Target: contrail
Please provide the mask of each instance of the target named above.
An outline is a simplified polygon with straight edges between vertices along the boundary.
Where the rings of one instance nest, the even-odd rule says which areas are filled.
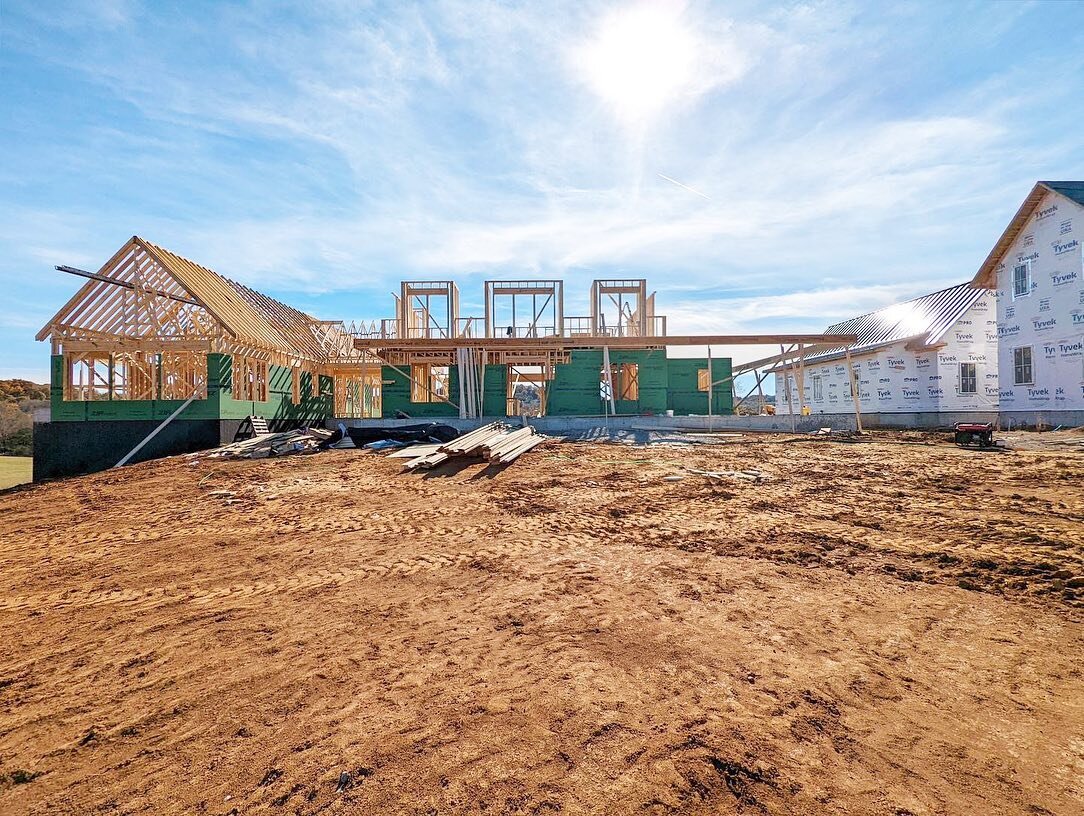
[[[672,183],[701,197],[710,201],[710,197],[699,191],[672,178],[661,173],[656,174],[661,178]]]

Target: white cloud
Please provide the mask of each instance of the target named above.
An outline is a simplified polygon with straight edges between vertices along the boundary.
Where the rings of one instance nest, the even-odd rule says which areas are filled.
[[[1034,175],[1025,151],[1040,119],[1021,119],[1010,88],[991,80],[911,98],[913,67],[890,63],[922,39],[900,11],[871,23],[847,5],[807,4],[724,18],[712,7],[695,3],[614,8],[592,3],[515,5],[447,0],[424,5],[317,4],[295,20],[264,4],[212,7],[199,22],[182,12],[173,18],[117,4],[102,18],[120,26],[137,18],[153,48],[119,47],[125,39],[105,35],[78,39],[62,49],[39,32],[14,34],[19,49],[111,92],[141,113],[103,128],[94,150],[62,153],[72,175],[91,174],[111,142],[132,156],[130,178],[85,184],[85,198],[65,201],[38,223],[41,207],[26,208],[3,238],[29,263],[67,262],[94,268],[134,231],[262,289],[314,293],[367,287],[384,290],[401,278],[439,274],[460,277],[466,299],[480,276],[566,276],[573,297],[592,277],[645,276],[659,291],[659,310],[685,331],[818,330],[834,320],[969,278]],[[303,198],[264,183],[238,163],[265,146],[288,143],[297,174],[323,181]],[[174,198],[142,195],[197,174],[211,180]],[[223,212],[214,206],[241,184],[257,200]],[[660,172],[710,196],[708,201],[657,177]],[[193,198],[209,212],[180,212]],[[368,317],[386,313],[383,300]],[[94,212],[107,199],[109,215]]]
[[[666,110],[694,103],[701,96],[716,87],[733,83],[745,73],[748,63],[746,55],[729,35],[729,21],[719,21],[713,28],[714,37],[704,36],[703,30],[695,27],[682,2],[642,2],[638,4],[611,9],[598,20],[590,37],[576,46],[570,55],[570,68],[575,79],[588,87],[627,125],[641,127],[649,125]]]

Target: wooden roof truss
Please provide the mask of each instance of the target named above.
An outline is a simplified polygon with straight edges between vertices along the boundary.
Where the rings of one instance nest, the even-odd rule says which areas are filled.
[[[167,349],[237,354],[280,365],[311,368],[361,359],[364,355],[353,347],[352,336],[340,322],[321,321],[136,236],[132,237],[96,274],[61,266],[57,268],[89,279],[38,333],[37,340],[51,339],[54,352],[160,351]]]

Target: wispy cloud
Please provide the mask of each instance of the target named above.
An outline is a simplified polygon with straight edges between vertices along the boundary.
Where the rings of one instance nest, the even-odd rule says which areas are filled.
[[[380,317],[391,307],[384,295],[399,278],[440,274],[460,278],[468,304],[484,276],[564,276],[574,300],[594,277],[644,274],[659,291],[659,308],[689,330],[754,330],[765,325],[816,328],[838,318],[969,278],[1031,181],[1084,167],[1084,149],[1073,128],[1084,109],[1068,78],[1084,69],[1084,15],[1078,6],[983,7],[979,26],[969,10],[932,6],[886,7],[873,14],[860,5],[811,3],[750,9],[697,2],[514,4],[452,0],[365,7],[329,1],[301,10],[259,3],[210,5],[200,13],[118,2],[71,5],[54,15],[27,1],[6,8],[5,57],[16,117],[4,140],[8,149],[1,277],[9,282],[63,253],[69,263],[94,267],[136,231],[224,272],[330,316]],[[41,288],[42,308],[65,283]],[[1050,82],[1030,81],[1036,71],[1049,71]],[[1002,59],[1007,47],[1027,59]]]

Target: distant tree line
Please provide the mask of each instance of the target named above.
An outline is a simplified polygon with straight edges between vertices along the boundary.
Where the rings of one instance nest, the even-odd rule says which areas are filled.
[[[0,455],[28,456],[32,455],[33,411],[48,404],[49,386],[18,379],[0,380]]]

